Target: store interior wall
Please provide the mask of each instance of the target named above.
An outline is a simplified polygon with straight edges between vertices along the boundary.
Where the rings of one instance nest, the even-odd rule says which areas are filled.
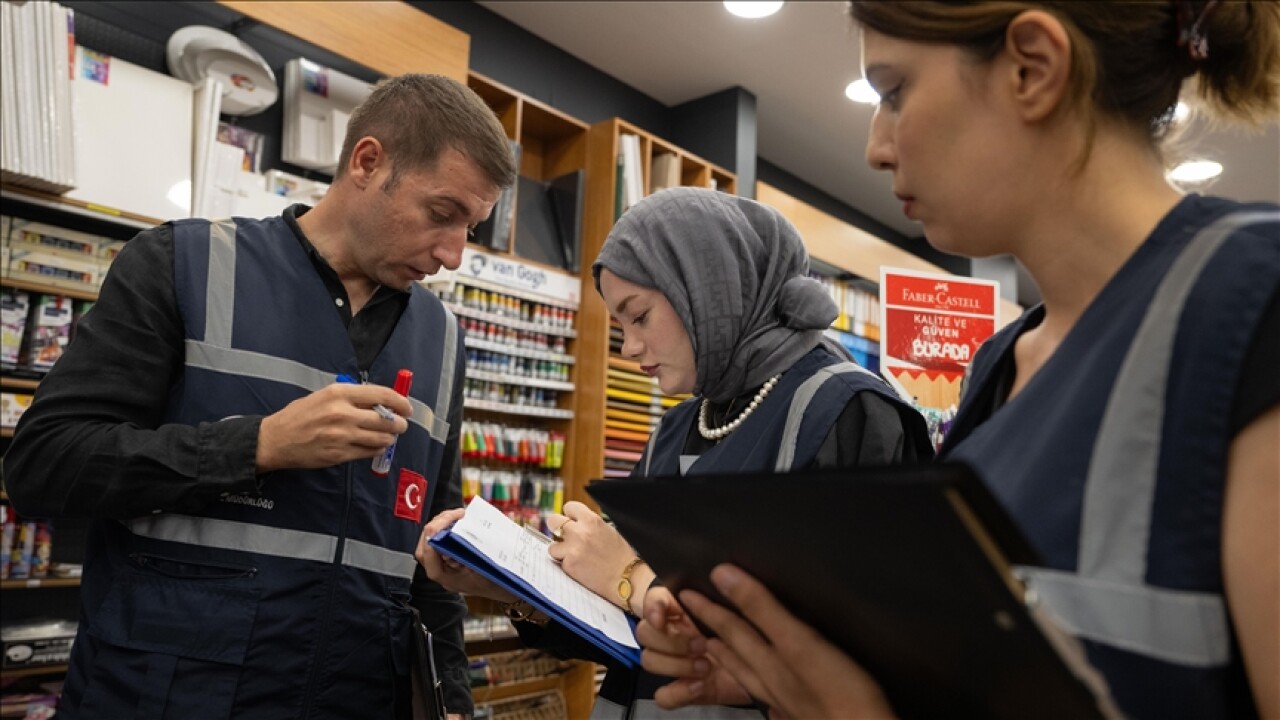
[[[213,2],[128,2],[69,0],[60,3],[75,11],[76,43],[85,47],[155,71],[168,74],[165,48],[170,34],[187,25],[208,25],[236,34],[260,53],[276,75],[277,83],[283,91],[284,67],[289,60],[301,57],[368,82],[374,82],[381,77],[379,73],[266,25],[245,18],[237,12]],[[281,161],[281,150],[283,119],[283,101],[279,100],[260,114],[248,116],[223,116],[223,119],[263,135],[263,167],[279,169],[304,177],[329,180],[328,175]]]
[[[753,197],[756,178],[808,204],[957,274],[971,275],[969,260],[935,251],[923,238],[906,237],[756,155],[755,96],[742,87],[729,88],[670,108],[469,0],[422,0],[408,3],[471,36],[470,69],[590,124],[617,116],[695,153],[737,175],[742,194]],[[380,74],[276,29],[242,17],[239,13],[210,1],[164,2],[67,0],[63,4],[76,11],[76,41],[83,46],[159,72],[168,72],[164,51],[169,36],[181,27],[196,24],[213,26],[236,34],[260,52],[283,85],[283,67],[292,58],[302,57],[368,82],[375,82]],[[257,115],[232,119],[235,123],[264,135],[263,165],[306,177],[326,178],[323,174],[280,161],[282,102]]]

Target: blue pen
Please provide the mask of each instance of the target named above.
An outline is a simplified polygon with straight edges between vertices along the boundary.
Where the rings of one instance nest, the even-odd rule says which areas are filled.
[[[383,419],[390,420],[395,420],[396,414],[380,404],[375,404],[371,408],[380,415]],[[359,381],[347,374],[340,374],[336,376],[336,382],[350,384],[361,384]]]

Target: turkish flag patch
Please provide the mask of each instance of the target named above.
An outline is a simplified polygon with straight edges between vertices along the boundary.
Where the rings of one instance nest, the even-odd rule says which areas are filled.
[[[401,468],[400,472],[395,510],[395,517],[407,519],[417,523],[421,522],[422,509],[426,500],[427,482],[424,476],[411,470]]]

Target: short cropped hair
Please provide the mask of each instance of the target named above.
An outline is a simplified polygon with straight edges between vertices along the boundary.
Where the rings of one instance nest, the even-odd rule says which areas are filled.
[[[433,168],[445,149],[452,148],[467,156],[494,185],[504,189],[514,184],[517,170],[506,134],[495,114],[473,90],[450,78],[433,74],[406,74],[381,80],[368,98],[355,109],[350,117],[334,179],[344,176],[355,145],[362,137],[371,136],[381,143],[392,163],[391,175],[385,189],[393,188],[403,171]]]

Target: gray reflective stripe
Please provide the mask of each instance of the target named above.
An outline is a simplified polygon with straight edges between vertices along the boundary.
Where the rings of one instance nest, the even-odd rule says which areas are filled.
[[[162,514],[126,521],[125,526],[135,534],[153,539],[295,559],[331,563],[335,558],[338,540],[335,536],[225,520],[170,514]],[[413,555],[354,540],[347,540],[344,547],[342,564],[363,570],[412,580],[417,562]]]
[[[1168,662],[1199,667],[1219,666],[1227,663],[1230,655],[1227,614],[1222,598],[1218,594],[1181,591],[1109,582],[1045,568],[1016,567],[1015,572],[1035,594],[1057,623],[1072,634]]]
[[[863,373],[879,379],[875,374],[852,362],[844,362],[824,367],[802,383],[793,396],[783,432],[781,444],[775,464],[775,472],[787,472],[791,470],[795,459],[796,444],[804,415],[821,386],[830,378],[840,374]]]
[[[445,418],[437,416],[431,408],[414,398],[408,398],[412,407],[413,415],[408,419],[427,430],[431,437],[441,443],[445,443],[449,429],[449,424]]]
[[[453,313],[446,308],[442,308],[445,314],[445,336],[443,346],[441,362],[441,368],[434,415],[447,421],[450,412],[456,366],[458,323]]]
[[[218,372],[273,381],[292,385],[310,391],[315,391],[335,382],[334,373],[322,371],[298,362],[251,351],[215,346],[190,339],[185,342],[187,366]],[[409,420],[424,428],[439,443],[445,443],[449,427],[446,421],[436,417],[432,409],[414,398],[409,398],[413,413]]]
[[[344,546],[342,564],[347,566],[391,576],[412,580],[417,564],[415,557],[411,554],[395,551],[379,546],[355,540],[348,539]]]
[[[194,545],[321,562],[333,562],[338,538],[327,535],[210,518],[203,518],[173,514],[161,514],[127,521],[125,526],[135,534],[155,539]]]
[[[209,252],[207,274],[205,325],[204,342],[221,347],[231,347],[234,311],[236,251],[236,225],[229,219],[209,222]]]
[[[312,392],[335,382],[335,374],[319,370],[298,362],[251,351],[211,345],[194,340],[186,340],[186,366],[242,376],[268,380],[293,385]]]
[[[1097,436],[1085,484],[1077,574],[1137,586],[1145,583],[1148,542],[1160,451],[1166,386],[1178,320],[1193,286],[1204,267],[1229,234],[1244,225],[1280,218],[1279,212],[1229,214],[1201,230],[1172,265],[1155,294],[1118,373]]]
[[[652,457],[658,435],[661,431],[665,414],[659,421],[658,427],[654,429],[649,438],[643,451],[644,461],[644,466],[643,477],[650,477],[650,469]]]

